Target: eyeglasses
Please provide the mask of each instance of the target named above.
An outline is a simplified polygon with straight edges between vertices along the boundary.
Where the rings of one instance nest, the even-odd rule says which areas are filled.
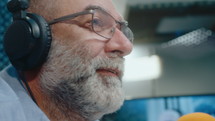
[[[106,11],[100,8],[96,8],[92,9],[91,7],[91,9],[76,13],[61,17],[53,20],[49,22],[49,26],[50,25],[61,22],[66,22],[72,24],[77,24],[81,26],[89,29],[96,33],[98,35],[106,39],[111,39],[113,36],[116,30],[116,28],[120,30],[132,43],[134,38],[133,35],[133,33],[129,27],[128,28],[128,23],[125,21],[118,21]],[[77,21],[73,20],[75,18],[79,16],[84,16],[84,17]]]

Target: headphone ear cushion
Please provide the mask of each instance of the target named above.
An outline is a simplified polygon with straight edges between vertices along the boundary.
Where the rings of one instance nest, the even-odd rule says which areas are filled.
[[[11,62],[15,67],[16,68],[20,70],[29,70],[35,68],[39,66],[46,60],[51,44],[51,31],[49,26],[47,23],[41,16],[34,14],[27,13],[27,17],[25,19],[21,19],[15,20],[14,21],[8,29],[5,34],[4,39],[4,45],[5,51],[7,54]]]

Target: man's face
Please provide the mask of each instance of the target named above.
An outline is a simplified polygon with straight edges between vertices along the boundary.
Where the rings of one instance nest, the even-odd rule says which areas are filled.
[[[53,30],[53,41],[48,60],[44,65],[40,74],[40,80],[41,86],[44,91],[58,106],[60,110],[68,112],[70,111],[78,113],[87,119],[92,120],[99,119],[102,115],[116,111],[122,105],[124,98],[122,90],[123,63],[124,61],[123,57],[131,52],[132,46],[131,42],[117,28],[112,38],[107,40],[94,33],[88,29],[76,24],[59,23],[52,26]],[[118,20],[122,19],[115,10],[111,1],[109,0],[90,0],[92,1],[82,0],[75,1],[69,0],[65,0],[62,4],[62,16],[82,11],[88,6],[91,5],[99,6],[105,9],[114,17]]]

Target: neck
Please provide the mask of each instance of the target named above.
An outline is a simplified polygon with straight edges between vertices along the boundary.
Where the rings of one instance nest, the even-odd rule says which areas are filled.
[[[53,103],[53,101],[47,98],[43,98],[45,99],[43,101],[39,103],[39,106],[44,112],[51,121],[86,121],[85,119],[80,116],[76,113],[72,111],[69,111],[61,110],[62,107],[59,107],[55,105],[57,104]]]
[[[85,119],[78,114],[74,111],[66,111],[62,108],[64,107],[59,107],[57,103],[59,103],[60,102],[55,102],[51,99],[50,99],[48,95],[47,95],[42,91],[40,86],[39,85],[39,81],[38,77],[34,75],[34,76],[28,76],[30,75],[32,75],[31,72],[27,72],[26,75],[28,75],[26,78],[27,82],[29,85],[37,103],[40,108],[47,116],[51,121],[82,121],[86,121],[86,119]]]

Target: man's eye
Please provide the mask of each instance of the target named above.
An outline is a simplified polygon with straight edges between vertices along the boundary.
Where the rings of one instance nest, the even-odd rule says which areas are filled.
[[[104,22],[100,19],[98,18],[94,18],[92,21],[93,26],[94,28],[97,27],[103,27],[104,26]]]

